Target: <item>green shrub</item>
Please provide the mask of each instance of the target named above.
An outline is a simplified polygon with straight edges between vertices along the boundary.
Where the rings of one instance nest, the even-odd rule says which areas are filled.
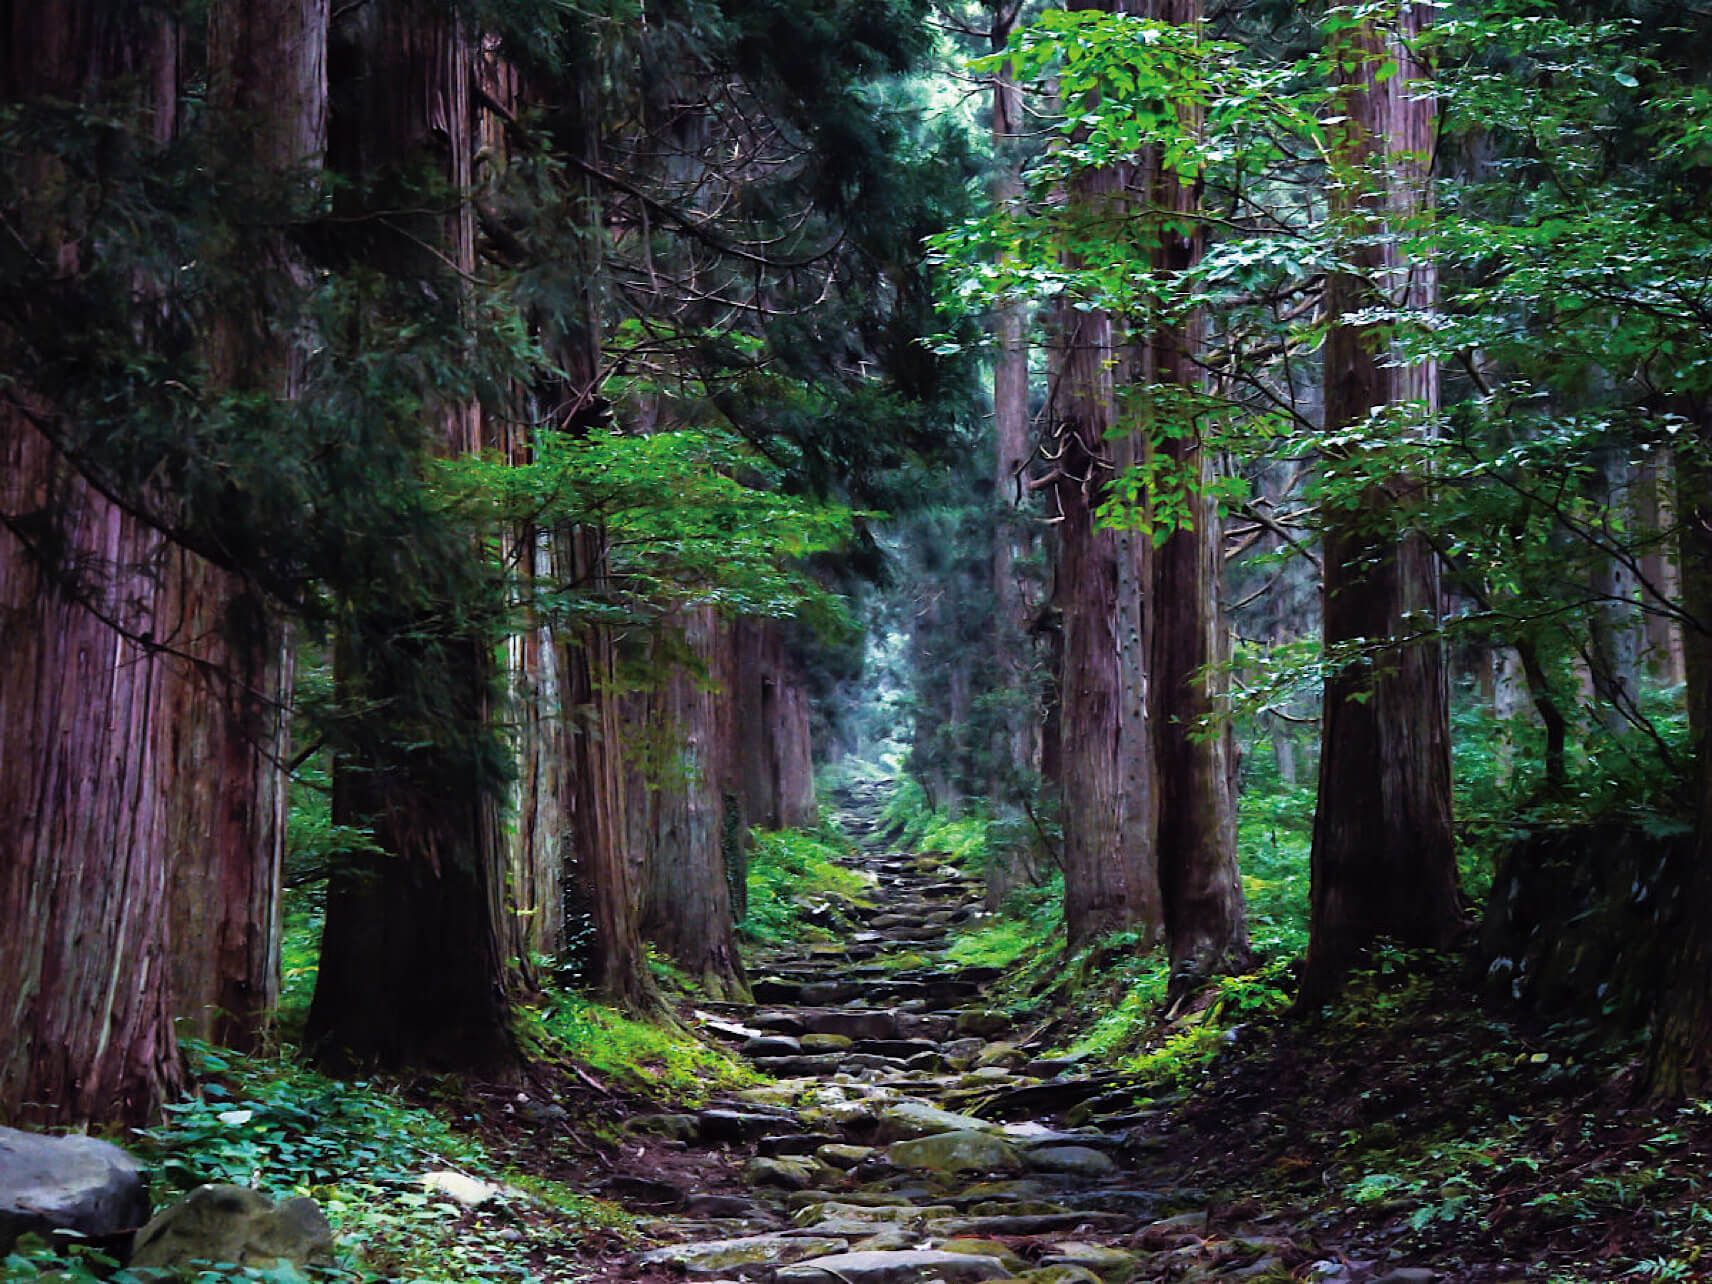
[[[569,1062],[597,1076],[604,1084],[648,1097],[697,1104],[715,1090],[754,1084],[759,1077],[749,1064],[718,1047],[702,1042],[680,1026],[639,1020],[575,994],[558,992],[547,996],[545,1003],[525,1010],[522,1021],[524,1039],[546,1058]]]

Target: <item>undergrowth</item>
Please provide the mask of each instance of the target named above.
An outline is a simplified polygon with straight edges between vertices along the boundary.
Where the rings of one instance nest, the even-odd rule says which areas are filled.
[[[573,993],[553,993],[538,1005],[523,1010],[521,1028],[525,1046],[545,1060],[568,1062],[604,1081],[604,1086],[656,1100],[700,1104],[713,1092],[756,1084],[761,1079],[749,1063],[716,1046],[701,1041],[679,1026],[638,1020]]]
[[[873,881],[838,862],[850,852],[848,841],[827,826],[813,833],[797,829],[755,833],[748,864],[748,906],[738,931],[744,939],[762,946],[777,946],[808,939],[834,939],[852,926],[846,912],[853,906],[865,903]]]
[[[335,1229],[338,1263],[311,1271],[316,1277],[359,1284],[390,1281],[412,1284],[505,1284],[534,1280],[541,1260],[562,1253],[568,1258],[589,1233],[628,1232],[632,1220],[622,1209],[553,1182],[514,1174],[433,1111],[404,1101],[395,1090],[375,1081],[335,1081],[285,1059],[247,1056],[193,1042],[186,1044],[191,1082],[187,1097],[165,1106],[161,1124],[139,1132],[127,1144],[146,1162],[154,1179],[153,1202],[159,1208],[204,1181],[245,1185],[276,1197],[304,1195],[316,1200]],[[111,1260],[83,1251],[56,1252],[36,1244],[0,1263],[0,1278],[8,1281],[109,1279],[119,1284],[141,1282],[143,1273],[113,1272]],[[450,1168],[498,1187],[492,1200],[473,1212],[426,1187],[423,1176]],[[301,1274],[224,1265],[197,1272],[198,1282],[302,1279]],[[530,1224],[530,1235],[518,1242],[513,1227],[520,1221]]]

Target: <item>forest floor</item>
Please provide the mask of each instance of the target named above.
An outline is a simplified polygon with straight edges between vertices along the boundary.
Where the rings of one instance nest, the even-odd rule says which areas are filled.
[[[529,1264],[543,1278],[761,1280],[783,1284],[908,1284],[1018,1278],[1041,1284],[1138,1284],[1142,1281],[1291,1280],[1386,1284],[1471,1280],[1712,1279],[1698,1264],[1712,1229],[1712,1200],[1700,1203],[1712,1144],[1712,1103],[1657,1110],[1633,1103],[1633,1052],[1575,1026],[1544,1026],[1478,1007],[1458,970],[1411,959],[1357,979],[1344,1006],[1314,1022],[1273,1015],[1223,1031],[1227,1049],[1185,1089],[1167,1093],[1140,1077],[1048,1055],[1064,1034],[1052,1021],[1022,1025],[990,1004],[996,969],[955,968],[941,951],[979,915],[979,886],[938,861],[890,849],[877,830],[878,794],[846,794],[841,824],[859,843],[853,864],[874,887],[846,938],[776,950],[751,960],[755,1004],[685,1006],[684,1019],[731,1046],[771,1080],[678,1108],[626,1099],[584,1074],[549,1087],[572,1110],[566,1126],[544,1130],[520,1116],[503,1091],[468,1101],[489,1147],[517,1170],[538,1173],[621,1204],[639,1219],[629,1231],[593,1234]]]

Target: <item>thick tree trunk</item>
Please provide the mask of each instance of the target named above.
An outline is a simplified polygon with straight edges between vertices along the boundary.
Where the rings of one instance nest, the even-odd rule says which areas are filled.
[[[28,371],[5,372],[18,381],[0,402],[0,656],[0,883],[0,1093],[0,1121],[69,1124],[85,1120],[143,1121],[178,1080],[168,920],[174,768],[165,694],[178,680],[150,639],[160,621],[155,572],[169,551],[156,531],[100,496],[73,471],[31,420],[56,413],[30,396]],[[177,89],[176,33],[157,16],[133,14],[83,0],[0,3],[0,100],[99,100],[127,78],[135,85],[127,109],[152,122],[157,139],[172,136]],[[36,229],[41,251],[74,271],[78,256],[95,248],[59,244],[56,229]],[[42,161],[46,183],[54,163]]]
[[[348,696],[382,712],[412,698],[417,652],[437,652],[444,668],[438,720],[452,723],[447,744],[408,744],[404,727],[375,726],[366,737],[360,761],[346,754],[335,760],[334,820],[372,829],[379,852],[355,855],[330,883],[320,968],[306,1034],[322,1059],[332,1065],[414,1066],[503,1075],[520,1059],[512,1032],[502,889],[507,850],[498,817],[504,787],[480,742],[493,731],[494,655],[478,631],[425,604],[419,616],[341,637],[335,665]],[[468,192],[479,133],[472,92],[477,52],[454,19],[431,19],[392,0],[350,9],[333,32],[334,103],[329,158],[339,172],[369,180],[394,174],[407,181],[412,165],[434,166],[455,192]],[[447,263],[466,276],[475,269],[473,218],[466,199],[449,215],[402,216],[376,231],[369,261],[403,275],[443,278]],[[440,449],[450,456],[481,446],[481,417],[475,407],[451,405],[429,411],[440,418]]]
[[[811,826],[817,817],[809,704],[787,650],[783,626],[774,619],[743,619],[736,623],[736,693],[740,795],[743,813],[750,825],[763,830]]]
[[[701,673],[672,665],[658,688],[645,694],[647,734],[663,737],[668,760],[658,764],[654,780],[645,782],[648,846],[641,921],[642,935],[669,955],[713,999],[746,999],[747,982],[736,945],[729,883],[728,808],[736,791],[734,707],[735,661],[730,632],[711,607],[700,607],[682,615],[683,644]]]
[[[176,775],[186,786],[173,817],[172,947],[175,1015],[187,1024],[180,1029],[228,1046],[253,1047],[278,997],[280,888],[284,848],[291,647],[284,623],[235,576],[181,553],[164,581],[170,599],[165,616],[200,667],[184,672],[169,698]],[[209,10],[209,95],[221,147],[246,146],[240,161],[280,176],[319,167],[325,143],[328,0],[217,0]],[[260,311],[224,318],[213,336],[209,367],[218,387],[288,398],[296,395],[299,363],[280,319]],[[266,232],[238,249],[289,270],[290,251],[281,235]]]
[[[1638,588],[1634,571],[1623,560],[1594,551],[1593,573],[1590,588],[1594,603],[1589,611],[1587,660],[1597,716],[1608,734],[1620,737],[1640,719],[1639,702],[1640,657],[1645,645],[1641,616],[1636,603]],[[1623,451],[1610,446],[1600,451],[1590,482],[1593,500],[1605,525],[1604,537],[1617,544],[1633,541],[1637,514],[1634,471]]]
[[[1444,947],[1461,925],[1452,837],[1448,699],[1441,644],[1437,637],[1438,577],[1433,554],[1419,535],[1397,533],[1398,517],[1419,500],[1420,481],[1400,478],[1369,490],[1350,507],[1328,512],[1324,542],[1324,637],[1327,648],[1361,646],[1365,654],[1344,664],[1325,682],[1321,768],[1312,854],[1310,947],[1298,1001],[1311,1009],[1335,994],[1350,967],[1376,938],[1389,936],[1408,946]],[[1329,279],[1325,306],[1331,325],[1325,357],[1326,423],[1332,428],[1361,423],[1375,409],[1404,401],[1438,405],[1438,372],[1433,365],[1400,366],[1390,362],[1379,334],[1343,319],[1385,297],[1419,308],[1431,307],[1437,295],[1433,264],[1408,261],[1384,232],[1401,233],[1397,221],[1423,209],[1436,124],[1433,103],[1422,94],[1424,69],[1407,47],[1424,21],[1424,9],[1403,0],[1394,39],[1382,36],[1370,21],[1343,34],[1342,126],[1335,156],[1334,211],[1349,223],[1355,270]],[[1385,191],[1372,191],[1371,165],[1389,175]],[[1381,66],[1394,59],[1398,72],[1380,80]]]

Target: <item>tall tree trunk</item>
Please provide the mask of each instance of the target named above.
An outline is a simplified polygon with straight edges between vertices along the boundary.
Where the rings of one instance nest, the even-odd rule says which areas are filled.
[[[176,776],[187,785],[173,818],[172,949],[175,1012],[186,1031],[228,1046],[251,1048],[278,999],[280,893],[285,831],[290,642],[287,626],[234,575],[181,552],[164,582],[168,590],[167,618],[200,665],[183,673],[168,696]],[[325,144],[328,0],[217,0],[208,12],[209,97],[219,146],[244,148],[240,161],[282,178],[319,168]],[[211,339],[210,370],[216,387],[289,399],[298,393],[300,366],[288,320],[257,310],[223,318]],[[301,281],[303,274],[282,234],[266,232],[241,241],[237,250]]]
[[[1683,639],[1681,625],[1658,608],[1675,601],[1680,591],[1680,566],[1674,551],[1659,536],[1672,528],[1676,516],[1673,500],[1674,468],[1670,454],[1662,448],[1649,449],[1639,469],[1637,503],[1639,527],[1649,542],[1640,559],[1645,645],[1643,658],[1647,669],[1660,682],[1670,685],[1684,681]]]
[[[1634,571],[1622,560],[1593,549],[1592,598],[1588,621],[1588,669],[1595,700],[1595,714],[1609,735],[1622,735],[1640,719],[1639,700],[1640,657],[1644,646],[1642,618],[1636,606],[1637,586]],[[1619,546],[1635,539],[1635,471],[1620,448],[1606,447],[1600,450],[1590,480],[1594,504],[1602,515],[1605,538]]]
[[[177,679],[152,641],[159,604],[154,574],[167,551],[161,535],[86,484],[37,427],[57,414],[30,393],[28,370],[11,370],[15,382],[0,401],[0,691],[0,890],[0,1031],[0,1120],[68,1124],[84,1120],[143,1121],[178,1079],[168,927],[172,871],[169,858],[175,767],[164,693]],[[163,142],[173,133],[178,77],[176,31],[159,17],[81,0],[0,0],[0,100],[103,101],[126,79],[135,86],[126,105]],[[66,243],[60,229],[37,229],[39,252],[69,275],[98,247]],[[56,163],[44,157],[39,181],[50,183]]]
[[[1236,855],[1235,746],[1224,702],[1228,680],[1223,667],[1229,656],[1228,629],[1223,613],[1224,527],[1211,491],[1215,470],[1211,452],[1197,431],[1168,433],[1160,448],[1191,493],[1190,524],[1175,529],[1155,553],[1157,568],[1152,597],[1152,714],[1162,800],[1157,838],[1167,941],[1177,993],[1247,954],[1246,913]],[[1181,325],[1157,325],[1143,339],[1141,373],[1148,384],[1194,392],[1203,383],[1193,355],[1201,342],[1201,322],[1196,317]],[[1199,215],[1199,191],[1162,166],[1156,153],[1147,159],[1148,206],[1187,225]],[[1201,257],[1205,234],[1199,229],[1188,236],[1162,225],[1152,268],[1163,277],[1191,270]],[[1153,16],[1167,22],[1190,25],[1200,20],[1200,0],[1152,0]]]
[[[772,619],[742,619],[736,623],[738,749],[740,792],[743,812],[751,826],[765,830],[812,825],[817,817],[809,704],[788,653],[782,624]]]
[[[1134,432],[1106,441],[1116,422],[1116,389],[1131,372],[1131,355],[1120,341],[1112,317],[1099,310],[1081,311],[1067,303],[1060,308],[1056,341],[1061,347],[1058,378],[1051,402],[1058,550],[1054,590],[1063,628],[1059,737],[1066,927],[1072,948],[1108,931],[1135,929],[1145,950],[1160,940],[1164,926],[1156,842],[1159,808],[1156,752],[1149,708],[1149,637],[1144,605],[1153,597],[1153,563],[1146,534],[1101,527],[1096,517],[1109,477],[1139,462],[1149,443]],[[1131,166],[1116,165],[1071,178],[1066,205],[1073,219],[1121,219],[1131,215]],[[1140,0],[1083,0],[1068,7],[1135,14],[1145,12]]]
[[[1693,857],[1685,887],[1677,891],[1681,912],[1669,985],[1661,1000],[1647,1062],[1648,1090],[1654,1097],[1703,1096],[1712,1088],[1712,470],[1705,465],[1705,451],[1712,446],[1712,407],[1699,406],[1699,449],[1682,452],[1677,459],[1682,604],[1686,620],[1682,629],[1690,738],[1694,748],[1693,782],[1697,807]]]
[[[672,761],[661,763],[646,791],[648,846],[641,923],[642,934],[681,966],[712,999],[746,998],[747,982],[736,945],[729,880],[727,808],[736,786],[733,705],[735,663],[730,634],[711,607],[698,607],[683,613],[683,642],[691,660],[706,672],[690,672],[681,664],[672,667],[658,688],[645,694],[648,733],[665,737]]]
[[[1420,480],[1400,477],[1327,514],[1324,542],[1324,636],[1327,649],[1355,645],[1369,652],[1337,669],[1325,682],[1323,743],[1312,853],[1310,947],[1298,1001],[1309,1009],[1334,996],[1349,968],[1375,939],[1387,935],[1409,946],[1444,947],[1461,925],[1452,838],[1448,700],[1438,620],[1438,574],[1432,552],[1416,533],[1397,534],[1398,519],[1419,500]],[[1402,220],[1424,209],[1437,114],[1423,91],[1426,71],[1409,46],[1422,29],[1426,8],[1403,0],[1392,35],[1383,35],[1371,19],[1340,34],[1340,115],[1331,198],[1335,214],[1348,223],[1354,271],[1334,273],[1327,283],[1326,424],[1334,428],[1362,423],[1374,409],[1408,401],[1438,406],[1438,371],[1431,363],[1404,367],[1389,361],[1381,334],[1346,319],[1358,310],[1387,299],[1424,310],[1436,301],[1434,265],[1408,259],[1396,243]],[[1395,73],[1381,79],[1380,70],[1392,59]],[[1377,192],[1373,170],[1386,176]]]
[[[335,667],[348,696],[382,712],[412,696],[417,661],[436,654],[445,689],[435,693],[446,743],[412,744],[404,727],[372,727],[358,760],[348,752],[335,759],[334,818],[341,824],[371,827],[379,852],[352,858],[330,882],[321,960],[307,1034],[322,1060],[335,1065],[421,1066],[503,1075],[520,1056],[512,1031],[502,884],[507,852],[498,817],[504,785],[483,743],[492,733],[495,672],[492,649],[479,630],[434,603],[407,620],[374,622],[339,638]],[[411,165],[435,166],[454,192],[469,193],[478,133],[473,91],[476,51],[454,18],[429,19],[397,0],[377,0],[346,12],[332,35],[343,79],[334,86],[329,155],[343,173],[366,180],[394,173],[407,182]],[[440,277],[447,263],[465,277],[474,271],[474,221],[467,198],[449,215],[396,216],[368,249],[370,261],[407,276]],[[443,454],[462,455],[481,446],[481,416],[473,405],[436,407]]]

